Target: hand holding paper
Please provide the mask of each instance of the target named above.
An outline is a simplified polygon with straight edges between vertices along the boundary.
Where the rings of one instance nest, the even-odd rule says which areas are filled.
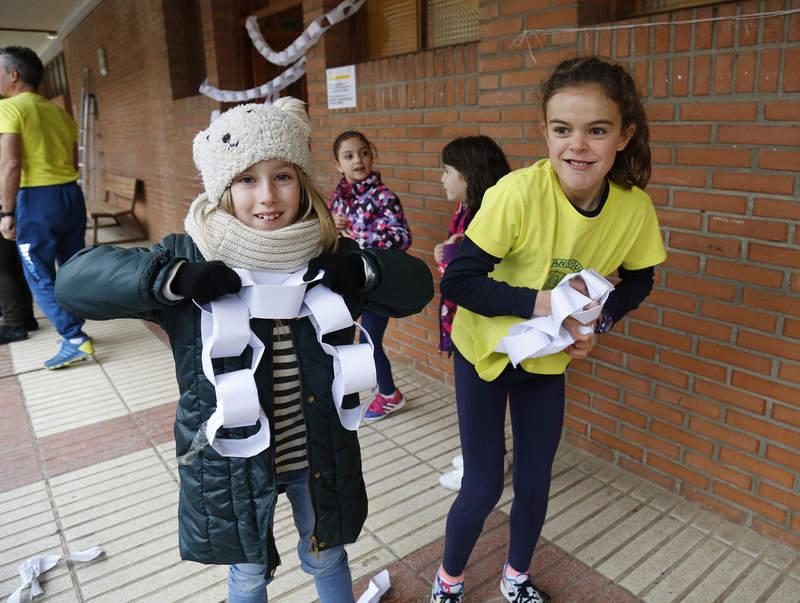
[[[566,276],[555,288],[548,292],[541,292],[537,297],[536,311],[542,311],[549,304],[549,313],[515,325],[509,329],[509,334],[502,339],[495,351],[507,354],[515,367],[525,359],[539,357],[565,350],[572,358],[585,358],[593,346],[593,322],[599,315],[608,296],[613,289],[613,285],[594,270],[588,269]],[[578,279],[574,284],[570,281]]]

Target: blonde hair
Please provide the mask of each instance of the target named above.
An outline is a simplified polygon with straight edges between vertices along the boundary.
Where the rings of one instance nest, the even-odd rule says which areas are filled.
[[[296,165],[291,164],[295,170],[300,183],[300,215],[297,221],[302,221],[318,219],[320,224],[323,253],[335,252],[338,247],[338,236],[333,218],[322,195],[318,190],[308,175]],[[235,216],[231,190],[229,185],[221,196],[219,205],[203,215],[199,222],[204,240],[208,244],[206,237],[208,219],[217,211],[223,211],[233,216]]]

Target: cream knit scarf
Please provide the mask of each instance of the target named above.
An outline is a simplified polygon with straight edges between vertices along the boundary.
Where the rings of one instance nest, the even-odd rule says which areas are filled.
[[[262,231],[249,227],[227,212],[220,210],[213,211],[206,218],[204,210],[208,205],[207,193],[203,193],[192,203],[184,223],[186,232],[193,240],[206,260],[219,260],[232,268],[286,272],[298,270],[322,252],[322,236],[319,220],[315,218],[299,222],[275,231]]]

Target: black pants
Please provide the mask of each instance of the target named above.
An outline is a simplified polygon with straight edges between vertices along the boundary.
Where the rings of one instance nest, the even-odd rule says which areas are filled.
[[[473,365],[456,350],[454,354],[456,394],[464,472],[460,491],[448,514],[443,565],[446,572],[452,576],[461,575],[482,529],[485,520],[499,500],[503,490],[503,460],[505,453],[505,426],[506,400],[509,404],[513,435],[513,479],[514,497],[510,517],[509,563],[514,569],[521,572],[527,571],[545,519],[551,479],[552,465],[562,430],[564,407],[564,375],[536,375],[509,366],[495,381],[487,382],[479,377]]]
[[[20,259],[15,242],[0,237],[0,307],[2,311],[4,323],[9,326],[23,327],[33,320],[32,296],[24,277]]]

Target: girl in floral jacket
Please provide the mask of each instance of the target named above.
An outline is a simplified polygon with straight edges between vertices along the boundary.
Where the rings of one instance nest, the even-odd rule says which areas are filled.
[[[381,180],[380,173],[372,170],[376,149],[361,132],[347,131],[339,135],[334,142],[333,151],[337,169],[343,176],[331,198],[329,204],[339,234],[355,240],[361,249],[372,248],[407,250],[411,243],[411,233],[399,199]],[[382,340],[389,318],[364,311],[361,325],[367,330],[374,344],[374,356],[377,374],[378,392],[364,417],[367,422],[375,421],[400,408],[405,402],[403,395],[395,386],[392,376],[390,363],[382,347]]]

